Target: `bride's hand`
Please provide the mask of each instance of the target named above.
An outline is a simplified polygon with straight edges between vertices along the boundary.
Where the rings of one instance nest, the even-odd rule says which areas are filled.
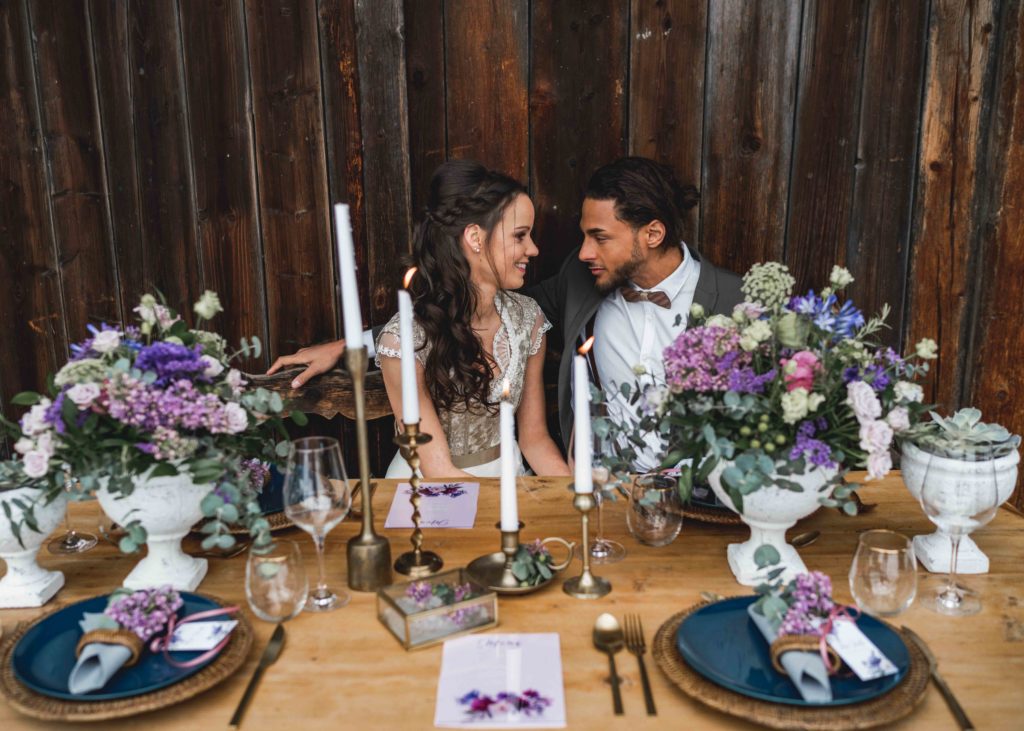
[[[268,376],[287,366],[298,365],[307,365],[305,370],[293,379],[290,387],[297,389],[305,385],[308,380],[329,370],[335,366],[345,351],[345,339],[304,348],[291,355],[279,357],[266,372]]]

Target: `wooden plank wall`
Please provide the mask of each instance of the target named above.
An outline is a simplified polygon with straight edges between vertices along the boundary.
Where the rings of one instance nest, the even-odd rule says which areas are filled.
[[[87,0],[0,0],[0,343],[0,395],[4,404],[19,390],[39,387],[90,323],[124,319],[141,293],[156,288],[184,311],[205,287],[218,290],[230,312],[217,323],[232,340],[254,333],[267,343],[267,354],[244,365],[254,370],[303,345],[336,337],[339,331],[330,206],[340,200],[351,204],[366,324],[386,322],[412,228],[420,217],[431,172],[443,159],[473,157],[525,180],[536,202],[540,256],[529,276],[535,280],[553,272],[577,244],[579,193],[595,166],[624,154],[644,155],[672,164],[683,181],[702,188],[702,202],[689,220],[688,239],[714,262],[738,270],[767,258],[787,261],[803,288],[819,286],[834,262],[848,266],[857,278],[851,292],[865,310],[893,307],[888,342],[906,348],[925,335],[939,341],[941,356],[929,382],[929,395],[945,409],[978,404],[988,417],[1024,432],[1024,370],[1013,346],[1024,306],[1015,293],[1024,274],[1024,15],[1022,0],[824,0],[560,0]],[[378,470],[391,457],[390,424],[379,424],[372,439]],[[352,442],[349,426],[319,425]]]

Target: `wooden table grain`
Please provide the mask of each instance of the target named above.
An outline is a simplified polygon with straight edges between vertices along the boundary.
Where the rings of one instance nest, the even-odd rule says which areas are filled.
[[[730,596],[750,591],[734,583],[725,560],[726,545],[744,536],[745,528],[687,522],[675,543],[661,548],[644,547],[628,536],[622,501],[606,506],[606,533],[626,546],[629,556],[621,563],[595,569],[613,583],[612,593],[597,601],[574,600],[563,593],[559,581],[536,594],[500,600],[500,632],[556,632],[560,634],[569,727],[610,729],[683,728],[691,729],[754,728],[750,723],[704,707],[675,689],[647,656],[659,716],[646,717],[637,665],[632,655],[619,656],[626,716],[612,717],[606,660],[591,647],[591,626],[601,612],[640,614],[649,642],[658,626],[674,613],[699,601],[702,589]],[[442,647],[406,652],[376,619],[374,594],[354,593],[349,606],[325,615],[302,614],[287,624],[287,642],[279,661],[269,669],[243,723],[243,729],[431,729]],[[947,618],[915,605],[896,621],[911,627],[932,646],[949,683],[979,730],[1020,728],[1023,706],[1020,680],[1024,672],[1024,518],[1002,509],[993,522],[974,537],[991,558],[992,573],[966,579],[983,595],[983,613],[970,618]],[[794,531],[821,530],[821,538],[801,552],[809,568],[831,574],[838,600],[850,601],[847,575],[860,531],[886,527],[912,536],[932,529],[896,474],[861,490],[865,502],[878,504],[873,511],[851,518],[826,509],[799,524]],[[188,702],[140,717],[101,724],[104,729],[224,728],[274,626],[254,618],[258,642],[238,675]],[[65,571],[67,584],[54,601],[65,604],[112,590],[136,561],[103,542],[94,551],[71,557],[40,553],[41,564]],[[526,523],[523,539],[558,535],[578,541],[579,523],[564,479],[528,478],[521,485],[520,516]],[[497,550],[498,482],[484,480],[474,530],[426,530],[424,547],[441,553],[447,568],[462,566],[480,554]],[[231,559],[211,559],[209,574],[199,590],[244,605],[245,554]],[[939,693],[931,686],[923,703],[898,729],[954,729],[954,721]],[[345,542],[357,531],[356,521],[345,521],[328,540],[329,582],[338,589],[345,586]],[[100,515],[94,502],[72,505],[72,521],[77,528],[94,531]],[[0,729],[58,727],[22,717],[0,701]],[[300,543],[311,579],[316,577],[313,544],[305,534],[291,529],[279,535]],[[381,526],[396,484],[381,480],[374,506]],[[0,610],[5,627],[38,616],[42,610]],[[395,556],[407,549],[409,530],[387,530]],[[578,561],[566,573],[579,572]]]

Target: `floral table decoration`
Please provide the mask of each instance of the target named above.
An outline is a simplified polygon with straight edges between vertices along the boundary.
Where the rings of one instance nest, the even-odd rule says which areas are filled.
[[[69,476],[74,499],[94,494],[110,518],[127,529],[119,547],[130,554],[148,543],[148,554],[130,573],[123,585],[135,589],[168,584],[179,590],[194,590],[206,573],[206,561],[184,555],[179,544],[194,523],[205,517],[203,548],[230,548],[235,542],[228,526],[245,524],[257,547],[270,544],[270,528],[256,501],[262,485],[263,461],[275,461],[286,453],[285,404],[279,395],[260,388],[252,389],[231,361],[241,356],[260,355],[260,340],[243,338],[238,349],[232,352],[223,337],[201,326],[223,311],[217,294],[208,290],[194,306],[195,327],[190,327],[176,312],[152,295],[144,295],[135,309],[138,323],[124,328],[106,324],[89,327],[91,337],[71,347],[72,357],[51,379],[47,393],[23,392],[12,402],[29,408],[18,423],[2,422],[13,439],[17,458],[3,464],[3,475],[13,483],[36,490],[36,500],[19,516],[6,514],[13,530],[37,527],[34,512],[62,496]],[[292,412],[291,418],[300,425],[307,421],[301,412]]]
[[[659,438],[665,453],[663,467],[681,466],[681,492],[686,493],[694,481],[709,483],[717,497],[751,528],[751,540],[728,546],[729,565],[740,584],[757,586],[765,575],[754,559],[755,550],[764,543],[776,547],[787,579],[807,570],[795,549],[785,543],[785,530],[823,504],[855,514],[854,490],[859,486],[842,481],[847,469],[867,468],[869,480],[883,477],[892,467],[890,452],[894,436],[910,427],[925,409],[917,379],[925,374],[937,348],[933,340],[923,339],[906,358],[877,341],[890,308],[868,321],[850,300],[840,301],[838,294],[854,280],[846,269],[834,266],[827,288],[794,296],[794,279],[785,265],[773,262],[753,266],[742,279],[745,299],[730,315],[707,315],[699,305],[693,306],[688,326],[663,353],[665,381],[660,384],[638,367],[638,382],[614,384],[607,393],[595,392],[593,398],[609,403],[609,417],[595,420],[594,431],[611,434],[621,447],[608,461],[616,471],[626,471],[652,434]]]

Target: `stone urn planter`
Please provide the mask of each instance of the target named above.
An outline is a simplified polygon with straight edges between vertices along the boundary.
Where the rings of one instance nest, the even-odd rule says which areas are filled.
[[[831,496],[831,488],[822,493],[822,487],[836,475],[836,471],[816,468],[803,475],[789,475],[785,479],[798,484],[803,488],[802,493],[767,484],[743,497],[743,511],[737,509],[731,497],[722,484],[721,475],[733,463],[722,459],[709,476],[709,483],[718,499],[727,507],[738,514],[751,531],[750,539],[742,543],[729,544],[727,554],[729,566],[738,582],[746,586],[757,586],[765,581],[768,570],[781,567],[785,570],[780,577],[784,582],[808,570],[795,548],[786,542],[784,533],[799,520],[815,512],[820,506],[820,499]],[[759,567],[753,558],[756,550],[764,544],[772,545],[779,553],[781,562],[767,570]]]
[[[35,531],[25,525],[21,525],[21,542],[17,539],[5,514],[0,516],[0,558],[6,563],[7,571],[0,583],[0,608],[38,607],[50,600],[65,583],[63,572],[43,569],[36,561],[37,552],[52,531],[61,523],[67,508],[67,496],[62,494],[46,506],[40,503],[34,506],[33,513],[40,532]],[[31,503],[39,499],[41,492],[37,489],[25,487],[0,493],[0,506],[9,505],[12,519],[16,522],[21,521],[23,510],[14,501]]]
[[[971,462],[930,454],[906,440],[901,447],[901,468],[903,480],[910,493],[919,501],[925,478],[944,481],[952,484],[978,472],[978,462]],[[951,539],[941,528],[930,534],[915,536],[913,542],[917,558],[928,571],[938,573],[949,573],[952,549]],[[996,478],[998,499],[1000,506],[1011,496],[1017,480],[1020,457],[1018,449],[994,458],[992,467]],[[968,535],[960,539],[957,563],[957,574],[976,574],[989,572],[989,559]]]
[[[206,575],[208,560],[191,557],[182,551],[181,542],[195,523],[203,517],[200,505],[203,498],[213,490],[213,483],[196,485],[188,475],[182,474],[170,477],[149,478],[147,474],[137,478],[132,493],[126,497],[110,491],[105,482],[97,492],[98,501],[108,517],[119,525],[126,525],[137,519],[147,533],[147,556],[140,561],[124,580],[123,585],[133,590],[168,585],[180,591],[194,591]]]

